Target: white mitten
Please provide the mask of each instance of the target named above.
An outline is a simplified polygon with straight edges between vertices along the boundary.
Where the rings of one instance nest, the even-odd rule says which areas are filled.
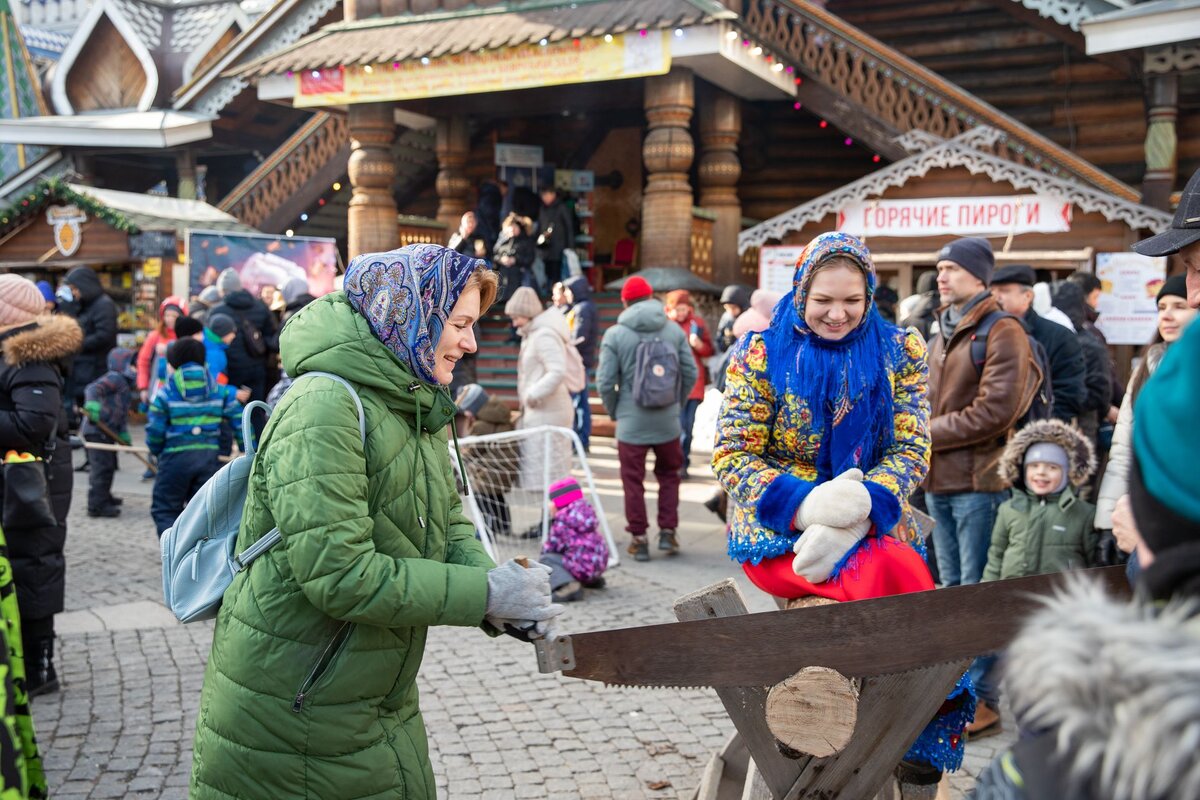
[[[793,561],[793,569],[795,573],[812,583],[821,583],[828,579],[834,567],[869,531],[871,524],[869,520],[864,520],[851,526],[845,527],[832,527],[820,524],[813,524],[800,536],[793,548],[796,555]]]
[[[803,501],[794,518],[794,528],[803,531],[813,524],[841,528],[852,526],[868,518],[871,508],[871,496],[862,482],[864,475],[860,469],[850,469],[833,479],[814,488]]]

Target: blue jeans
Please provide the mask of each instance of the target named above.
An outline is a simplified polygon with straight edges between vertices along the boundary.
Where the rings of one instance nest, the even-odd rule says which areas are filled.
[[[685,470],[689,462],[690,450],[692,439],[692,433],[697,409],[701,402],[697,399],[687,399],[681,407],[681,421],[682,433],[681,440],[684,462]]]
[[[585,368],[585,376],[589,386],[585,386],[584,391],[571,394],[575,410],[573,427],[575,432],[579,437],[584,450],[588,451],[590,447],[590,435],[592,427],[592,420],[589,401],[589,390],[593,377],[592,370]]]
[[[969,673],[976,690],[977,697],[995,710],[998,710],[1000,694],[1000,670],[996,668],[1001,656],[997,654],[976,657],[969,670]]]
[[[939,574],[944,587],[979,583],[986,566],[992,531],[999,505],[1006,499],[1008,492],[973,492],[949,494],[937,494],[926,492],[926,504],[936,523],[933,533]]]

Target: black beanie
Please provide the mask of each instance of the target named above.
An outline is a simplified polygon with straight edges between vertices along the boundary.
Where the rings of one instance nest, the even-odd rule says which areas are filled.
[[[169,345],[167,352],[167,361],[170,366],[177,369],[186,363],[195,363],[201,365],[206,364],[206,353],[204,344],[194,339],[185,338],[177,340]]]
[[[203,324],[198,320],[190,316],[181,316],[176,321],[174,329],[177,339],[181,339],[193,336],[203,330]]]
[[[944,246],[938,254],[938,261],[947,260],[955,263],[979,279],[986,287],[990,285],[995,264],[994,256],[990,243],[984,238],[971,237],[956,240]]]

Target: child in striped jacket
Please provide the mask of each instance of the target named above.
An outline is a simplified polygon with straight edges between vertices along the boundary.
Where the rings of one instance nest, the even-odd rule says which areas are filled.
[[[204,344],[187,337],[173,342],[167,350],[167,360],[171,370],[162,390],[155,395],[150,406],[146,435],[147,446],[152,453],[159,456],[158,469],[153,492],[151,511],[159,536],[171,526],[193,495],[220,468],[218,457],[221,421],[228,420],[241,447],[241,404],[237,401],[233,387],[218,385],[206,371]]]

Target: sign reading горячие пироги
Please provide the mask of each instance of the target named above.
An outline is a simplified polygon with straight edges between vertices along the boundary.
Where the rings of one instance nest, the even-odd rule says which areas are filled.
[[[1016,196],[954,197],[866,201],[849,205],[838,212],[838,230],[862,237],[920,237],[942,235],[977,236],[1006,236],[1012,234],[1069,232],[1071,225],[1071,202],[1050,195],[1014,195]]]

